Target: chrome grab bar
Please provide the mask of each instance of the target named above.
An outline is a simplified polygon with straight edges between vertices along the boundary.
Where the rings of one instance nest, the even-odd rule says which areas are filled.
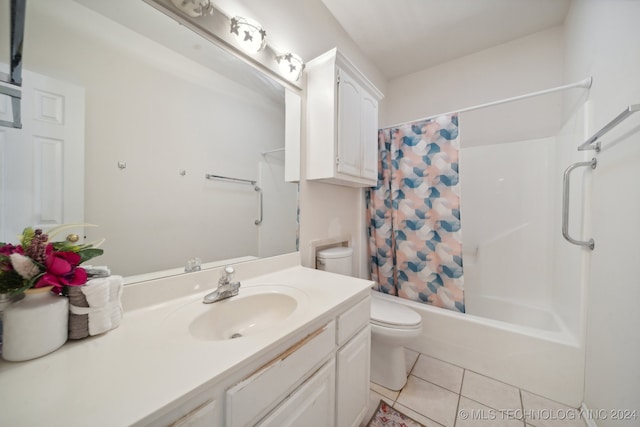
[[[259,199],[259,209],[260,215],[258,220],[255,220],[255,225],[259,225],[262,223],[263,219],[263,194],[261,188],[255,185],[254,189],[257,193],[258,191]]]
[[[257,181],[253,180],[243,179],[211,174],[206,174],[205,178],[209,180],[220,180],[224,181],[240,183],[244,183],[254,185],[254,191],[258,192],[259,200],[259,219],[254,221],[255,225],[260,225],[263,221],[263,195],[262,191],[260,187],[255,185]]]
[[[583,162],[578,162],[571,165],[564,171],[563,180],[563,200],[562,223],[562,235],[570,243],[581,246],[585,246],[592,250],[594,249],[595,245],[594,239],[590,239],[587,241],[580,241],[572,238],[569,234],[569,213],[570,191],[570,174],[575,168],[589,166],[593,169],[595,169],[597,165],[597,161],[595,157],[591,161]]]

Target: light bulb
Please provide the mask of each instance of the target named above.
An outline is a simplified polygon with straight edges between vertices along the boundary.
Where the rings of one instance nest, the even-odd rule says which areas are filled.
[[[172,3],[178,8],[188,15],[192,17],[197,17],[207,15],[211,15],[214,9],[213,5],[210,0],[172,0]]]
[[[293,53],[285,53],[287,54],[278,55],[275,59],[279,66],[280,72],[281,74],[291,81],[297,81],[300,77],[305,66],[301,58],[297,55]]]
[[[244,17],[237,16],[231,19],[230,32],[234,34],[242,49],[250,53],[256,53],[263,49],[266,44],[266,32],[258,22]]]

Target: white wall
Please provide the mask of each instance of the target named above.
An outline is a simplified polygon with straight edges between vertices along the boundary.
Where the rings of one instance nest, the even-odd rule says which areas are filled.
[[[386,88],[387,81],[383,74],[366,57],[320,0],[214,0],[214,4],[230,16],[239,15],[254,18],[267,30],[269,44],[283,51],[291,51],[297,53],[306,62],[335,47],[339,48],[354,64],[361,71],[384,93]]]
[[[568,166],[576,162],[588,161],[593,157],[593,153],[576,151],[576,146],[580,141],[584,141],[589,135],[588,124],[590,105],[586,100],[589,91],[584,91],[574,104],[575,108],[571,113],[556,138],[556,142],[552,149],[552,161],[549,166],[549,175],[554,183],[549,192],[552,203],[553,219],[550,223],[551,240],[550,265],[552,272],[553,296],[552,301],[553,311],[557,314],[579,342],[584,343],[586,303],[586,284],[589,278],[588,266],[592,252],[590,249],[567,242],[562,235],[563,172]],[[571,237],[578,240],[586,241],[592,236],[590,215],[591,207],[591,186],[593,175],[592,170],[587,167],[579,167],[572,172],[570,178],[569,213],[568,230]]]
[[[640,261],[640,190],[640,113],[636,113],[603,139],[604,149],[598,156],[599,165],[593,176],[593,234],[596,246],[592,256],[591,277],[588,289],[588,309],[585,402],[591,409],[640,409],[640,336],[637,329],[640,324]],[[594,83],[590,93],[592,108],[592,131],[598,130],[630,104],[640,103],[640,27],[640,1],[573,1],[566,23],[566,77],[571,79],[588,74],[594,75]],[[597,420],[598,427],[637,425],[637,420],[622,422],[610,418]]]
[[[462,217],[465,260],[472,282],[480,273],[479,268],[468,261],[478,245],[491,241],[484,251],[485,262],[504,240],[493,238],[524,225],[509,238],[522,239],[524,234],[538,236],[533,247],[523,254],[505,262],[500,274],[501,280],[484,289],[465,289],[469,293],[477,292],[495,295],[501,292],[507,297],[517,296],[512,283],[517,280],[515,270],[508,268],[515,263],[524,267],[522,271],[539,270],[538,280],[525,273],[520,284],[524,283],[522,296],[534,304],[549,307],[551,299],[549,259],[542,259],[549,254],[548,233],[551,200],[546,197],[542,203],[539,198],[550,193],[552,182],[544,172],[550,171],[551,142],[539,139],[556,135],[562,123],[562,94],[545,96],[461,114],[460,120],[461,158]],[[385,126],[565,84],[563,77],[563,28],[556,27],[448,62],[389,82],[386,100],[387,110],[382,122]],[[495,222],[487,226],[485,206],[496,204]],[[523,197],[525,193],[538,195],[533,199]],[[536,185],[540,169],[542,178],[541,185]],[[520,174],[522,170],[529,171],[527,177]],[[541,271],[534,266],[545,265]],[[493,257],[497,264],[500,257]]]
[[[25,68],[83,86],[86,90],[86,221],[100,226],[86,231],[89,241],[106,236],[105,253],[99,260],[118,274],[129,275],[181,266],[191,257],[200,257],[205,261],[225,259],[246,255],[259,255],[258,230],[254,223],[258,216],[257,195],[252,186],[204,180],[205,172],[253,180],[259,178],[260,151],[281,147],[284,143],[284,98],[267,100],[231,81],[72,2],[60,1],[64,9],[42,2],[29,3],[25,44]],[[277,215],[273,203],[268,206],[268,215],[289,220],[288,251],[295,251],[295,185],[289,184],[289,203],[278,207],[290,210],[289,215]],[[272,201],[276,187],[267,184],[264,198]],[[126,161],[127,169],[119,170],[117,161]],[[283,168],[272,168],[283,181]],[[264,253],[272,253],[271,248],[261,248]]]
[[[555,138],[550,138],[466,148],[463,137],[460,158],[461,208],[465,278],[465,303],[468,314],[478,314],[476,304],[479,297],[493,297],[510,300],[516,303],[546,309],[552,306],[555,286],[551,282],[551,222],[557,217],[552,217],[552,196],[551,157],[554,150]]]
[[[380,72],[364,55],[325,7],[320,0],[237,0],[217,0],[216,3],[228,14],[238,14],[256,19],[268,30],[269,44],[298,53],[306,62],[337,46],[372,82],[381,92],[386,93],[386,80]],[[339,236],[347,234],[351,235],[351,244],[354,248],[355,269],[363,278],[367,273],[366,262],[365,225],[362,190],[304,180],[305,165],[303,160],[301,173],[300,192],[300,248],[303,265],[314,266],[316,261],[312,259],[311,242]],[[302,133],[303,137],[301,159],[306,159],[305,140],[306,126],[303,122]],[[380,107],[380,118],[384,115],[384,100]],[[303,107],[302,118],[306,117],[306,111]],[[303,106],[306,102],[303,92]]]
[[[386,126],[456,110],[462,108],[558,86],[563,84],[563,36],[561,28],[557,27],[482,51],[394,80],[389,83],[386,100],[386,113],[381,124]],[[533,139],[554,135],[561,126],[562,95],[550,95],[463,114],[460,120],[460,130],[462,138],[467,147],[472,146]]]

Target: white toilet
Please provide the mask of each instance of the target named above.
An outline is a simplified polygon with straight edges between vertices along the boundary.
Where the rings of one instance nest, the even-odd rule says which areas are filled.
[[[406,306],[389,300],[376,291],[372,290],[371,313],[372,348],[371,353],[371,381],[392,390],[400,390],[406,383],[408,374],[405,356],[404,346],[420,335],[422,326],[422,318],[418,313]],[[330,272],[353,276],[352,260],[353,252],[352,248],[342,247],[335,247],[317,251],[316,261],[318,269]]]

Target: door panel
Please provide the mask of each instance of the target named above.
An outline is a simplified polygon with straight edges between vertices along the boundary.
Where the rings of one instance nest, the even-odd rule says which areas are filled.
[[[85,101],[84,88],[25,70],[23,74],[22,107],[23,129],[4,128],[0,133],[0,162],[3,162],[0,180],[0,199],[2,203],[0,210],[0,239],[13,242],[26,226],[32,226],[47,229],[63,223],[84,223],[84,141]],[[83,237],[83,228],[67,231]]]
[[[362,169],[362,177],[373,179],[377,179],[378,171],[378,131],[377,127],[378,119],[378,108],[377,101],[373,98],[365,93],[363,93],[362,106],[362,156],[363,160]]]
[[[354,80],[345,73],[339,73],[338,98],[338,135],[337,140],[339,161],[337,167],[337,172],[356,176],[360,176],[361,158],[360,144],[361,120],[361,89]]]

